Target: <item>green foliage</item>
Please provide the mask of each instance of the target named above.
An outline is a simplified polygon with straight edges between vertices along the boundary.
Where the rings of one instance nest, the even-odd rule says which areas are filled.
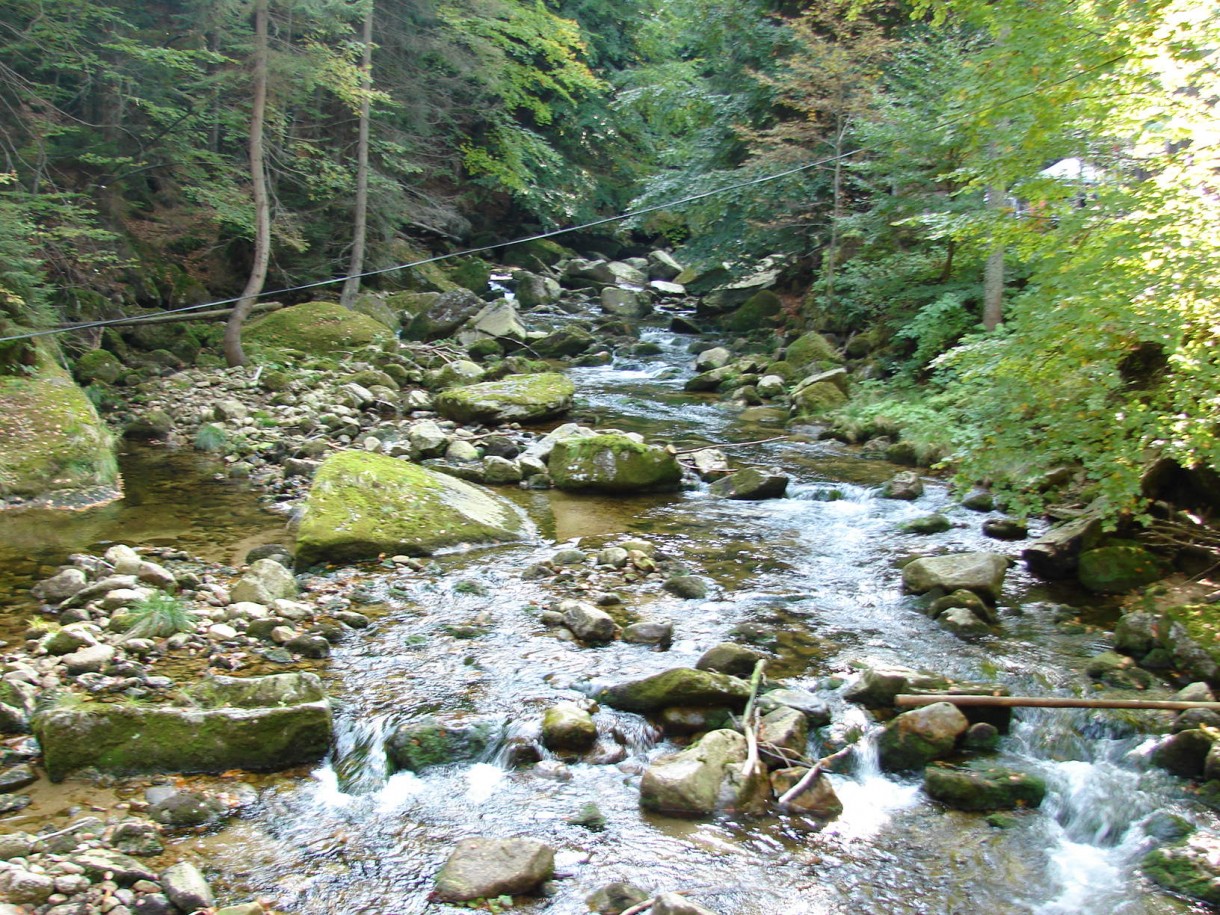
[[[197,617],[189,611],[185,603],[178,597],[162,592],[156,592],[130,607],[129,619],[131,624],[126,633],[126,638],[161,638],[193,630]]]
[[[893,335],[899,340],[909,340],[916,346],[907,363],[912,370],[921,370],[951,347],[968,330],[977,324],[977,318],[966,306],[966,296],[961,292],[949,292],[919,310],[917,314]]]

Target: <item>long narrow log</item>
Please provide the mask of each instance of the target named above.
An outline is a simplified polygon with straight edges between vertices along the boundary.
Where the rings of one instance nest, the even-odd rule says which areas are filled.
[[[1163,700],[1093,699],[1069,697],[1037,697],[932,694],[898,694],[895,699],[895,706],[905,708],[920,707],[942,702],[948,702],[958,706],[977,707],[1023,707],[1101,709],[1139,709],[1180,711],[1198,708],[1220,711],[1220,702]]]
[[[226,319],[232,312],[233,308],[223,308],[214,310],[142,316],[134,316],[128,319],[111,321],[106,326],[118,327],[165,324]],[[255,305],[252,314],[279,309],[283,307],[282,303],[276,302],[263,302]],[[73,325],[64,325],[63,329],[70,329]]]

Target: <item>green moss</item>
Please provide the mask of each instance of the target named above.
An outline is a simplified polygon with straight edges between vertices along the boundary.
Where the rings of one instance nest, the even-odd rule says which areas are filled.
[[[806,373],[813,369],[835,367],[843,362],[833,345],[824,337],[814,331],[801,336],[787,347],[785,360]]]
[[[1045,797],[1046,785],[1042,779],[1026,773],[999,767],[985,766],[952,767],[944,766],[928,766],[925,771],[925,789],[932,798],[954,809],[973,811],[981,811],[1038,807]]]
[[[622,710],[641,712],[656,711],[669,706],[723,706],[739,709],[745,705],[750,693],[750,685],[743,680],[723,674],[689,668],[675,668],[652,676],[610,687],[597,695],[598,701]]]
[[[1120,544],[1104,546],[1084,552],[1080,555],[1078,576],[1081,583],[1085,588],[1096,593],[1121,593],[1149,584],[1162,578],[1165,572],[1164,566],[1157,557],[1140,546]]]
[[[85,393],[58,364],[47,344],[36,346],[38,357],[31,375],[0,377],[0,439],[0,496],[39,497],[53,494],[64,496],[77,491],[118,485],[118,476],[112,437]]]
[[[1200,899],[1213,904],[1220,904],[1220,874],[1209,865],[1205,854],[1195,853],[1189,842],[1177,846],[1155,849],[1146,855],[1142,863],[1142,869],[1147,877],[1167,890]]]
[[[808,385],[793,392],[792,397],[792,405],[794,416],[816,416],[841,406],[847,402],[847,397],[838,386],[828,381],[824,381]]]
[[[443,548],[464,544],[515,540],[523,536],[523,523],[511,504],[489,491],[402,460],[350,450],[329,456],[317,470],[297,535],[297,562],[307,564],[376,558],[380,553],[430,555]]]
[[[298,350],[308,355],[335,357],[370,346],[391,342],[394,338],[393,333],[385,326],[372,318],[349,310],[334,302],[311,302],[276,311],[250,325],[244,335],[244,342],[254,350]]]
[[[468,256],[460,259],[447,271],[449,278],[458,285],[468,289],[480,295],[487,291],[490,282],[491,266],[480,258]]]
[[[97,349],[86,353],[76,360],[74,371],[75,376],[81,383],[87,383],[95,381],[113,385],[122,375],[124,371],[124,366],[113,354],[105,350]]]
[[[444,417],[461,422],[489,422],[493,423],[537,421],[561,415],[570,409],[575,386],[565,375],[549,372],[540,374],[510,375],[499,380],[453,388],[437,396],[436,408]]]
[[[674,455],[663,448],[647,445],[622,434],[608,433],[561,440],[554,445],[548,466],[556,487],[569,490],[587,489],[614,492],[625,492],[672,487],[681,481],[682,471]]]
[[[1176,606],[1165,610],[1164,615],[1168,620],[1179,623],[1185,630],[1190,639],[1220,665],[1220,608],[1213,604],[1189,604]],[[1168,632],[1169,627],[1167,624],[1162,631]]]
[[[778,296],[769,290],[763,290],[754,295],[723,321],[725,327],[733,332],[744,333],[766,329],[773,326],[775,316],[779,314],[782,304]]]

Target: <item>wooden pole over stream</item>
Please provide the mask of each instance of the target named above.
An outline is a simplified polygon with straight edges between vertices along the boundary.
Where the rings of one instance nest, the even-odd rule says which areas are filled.
[[[1139,709],[1181,711],[1200,708],[1220,711],[1220,702],[1164,700],[1109,699],[1090,699],[1071,697],[1035,697],[945,694],[900,694],[895,697],[895,706],[901,708],[920,707],[942,702],[968,707],[1000,707],[1007,708],[1022,707],[1096,709]]]

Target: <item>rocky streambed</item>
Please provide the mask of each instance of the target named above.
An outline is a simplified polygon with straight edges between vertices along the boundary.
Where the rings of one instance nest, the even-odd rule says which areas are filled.
[[[253,539],[309,544],[309,569],[272,543],[230,565],[172,546],[136,542],[81,552],[10,606],[3,681],[8,809],[0,875],[12,904],[41,912],[173,912],[231,903],[229,911],[424,912],[457,904],[551,912],[620,911],[651,900],[654,912],[1169,912],[1202,904],[1158,890],[1150,879],[1206,899],[1214,816],[1179,776],[1207,777],[1211,720],[1079,711],[967,717],[946,703],[899,715],[898,691],[1170,695],[1182,681],[1210,679],[1206,660],[1152,610],[1128,626],[1118,645],[1144,662],[1155,649],[1171,659],[1159,679],[1120,654],[1101,659],[1119,608],[1070,586],[1043,584],[1018,563],[1026,532],[979,499],[969,508],[934,480],[782,427],[803,392],[834,399],[842,374],[808,375],[798,384],[722,353],[693,359],[682,336],[656,328],[635,340],[517,398],[512,375],[448,400],[413,391],[409,368],[396,398],[416,399],[411,414],[384,411],[391,386],[319,373],[302,382],[197,368],[135,411],[172,442],[223,443],[224,474],[293,509],[297,535],[276,536],[282,516]],[[496,507],[499,535],[439,519],[466,491],[417,474],[397,488],[380,460],[470,484]],[[481,398],[519,411],[524,398],[540,412],[488,414]],[[443,360],[430,372],[470,373],[457,359]],[[702,444],[759,441],[718,455]],[[1062,561],[1067,547],[1052,542],[1041,554]]]

